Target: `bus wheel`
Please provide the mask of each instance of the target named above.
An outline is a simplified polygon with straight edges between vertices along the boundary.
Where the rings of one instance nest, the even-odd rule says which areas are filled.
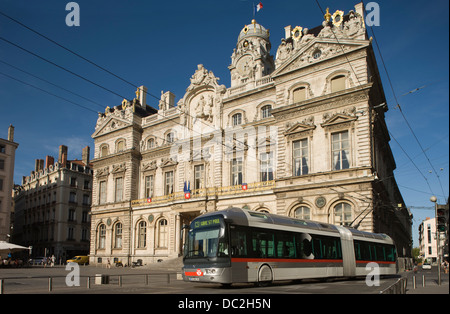
[[[271,268],[267,265],[264,265],[260,267],[258,274],[258,286],[268,286],[273,280],[273,276]]]

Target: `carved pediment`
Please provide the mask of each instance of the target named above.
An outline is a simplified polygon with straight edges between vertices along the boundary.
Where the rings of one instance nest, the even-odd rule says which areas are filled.
[[[325,122],[320,125],[325,128],[329,128],[337,126],[342,126],[340,125],[351,123],[356,120],[357,120],[357,116],[352,116],[340,113],[338,113],[328,118]],[[328,117],[326,115],[325,118],[327,118]]]
[[[110,117],[99,118],[97,122],[96,130],[92,137],[94,137],[106,134],[110,132],[111,132],[125,128],[131,125],[132,124],[128,121],[120,118],[116,116],[108,116]]]
[[[315,125],[311,125],[297,122],[298,123],[296,123],[288,128],[285,132],[285,135],[292,135],[300,133],[305,132],[313,131],[316,127]]]
[[[112,173],[115,174],[123,172],[127,171],[126,170],[126,164],[125,162],[120,164],[114,165],[112,165]]]
[[[160,162],[159,167],[163,168],[166,167],[176,166],[178,163],[176,159],[177,158],[161,158],[161,164]]]
[[[263,148],[261,147],[274,146],[278,143],[277,142],[276,138],[266,137],[261,137],[263,138],[258,138],[257,143],[258,147]]]
[[[339,44],[330,39],[315,38],[296,51],[291,51],[290,56],[284,59],[283,62],[278,62],[278,68],[272,73],[272,77],[278,76],[300,68],[319,63],[319,62],[333,58],[359,49],[368,45],[365,42],[348,40]]]
[[[142,166],[142,171],[149,171],[156,170],[157,168],[157,163],[154,159],[154,161],[151,161],[147,163],[144,163]]]
[[[97,171],[96,169],[95,175],[96,177],[100,177],[109,175],[109,168],[107,165],[106,167],[98,169]]]

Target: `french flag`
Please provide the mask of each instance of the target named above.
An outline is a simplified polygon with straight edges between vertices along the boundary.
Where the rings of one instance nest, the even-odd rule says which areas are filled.
[[[263,5],[261,1],[260,3],[256,5],[256,11],[259,12],[263,7]]]

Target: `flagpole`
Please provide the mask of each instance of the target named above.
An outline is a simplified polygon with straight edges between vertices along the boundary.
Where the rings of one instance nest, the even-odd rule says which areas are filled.
[[[256,9],[256,7],[253,1],[253,19],[255,19]]]

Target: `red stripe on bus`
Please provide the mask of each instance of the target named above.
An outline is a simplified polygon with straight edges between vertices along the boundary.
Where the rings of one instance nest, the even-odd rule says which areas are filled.
[[[361,260],[357,260],[356,263],[359,264],[377,263],[380,264],[396,264],[396,262],[394,261],[369,261]]]
[[[231,262],[280,262],[301,263],[315,263],[313,262],[322,263],[342,263],[343,261],[342,259],[338,259],[334,260],[330,259],[290,259],[268,258],[233,258],[232,257]]]

